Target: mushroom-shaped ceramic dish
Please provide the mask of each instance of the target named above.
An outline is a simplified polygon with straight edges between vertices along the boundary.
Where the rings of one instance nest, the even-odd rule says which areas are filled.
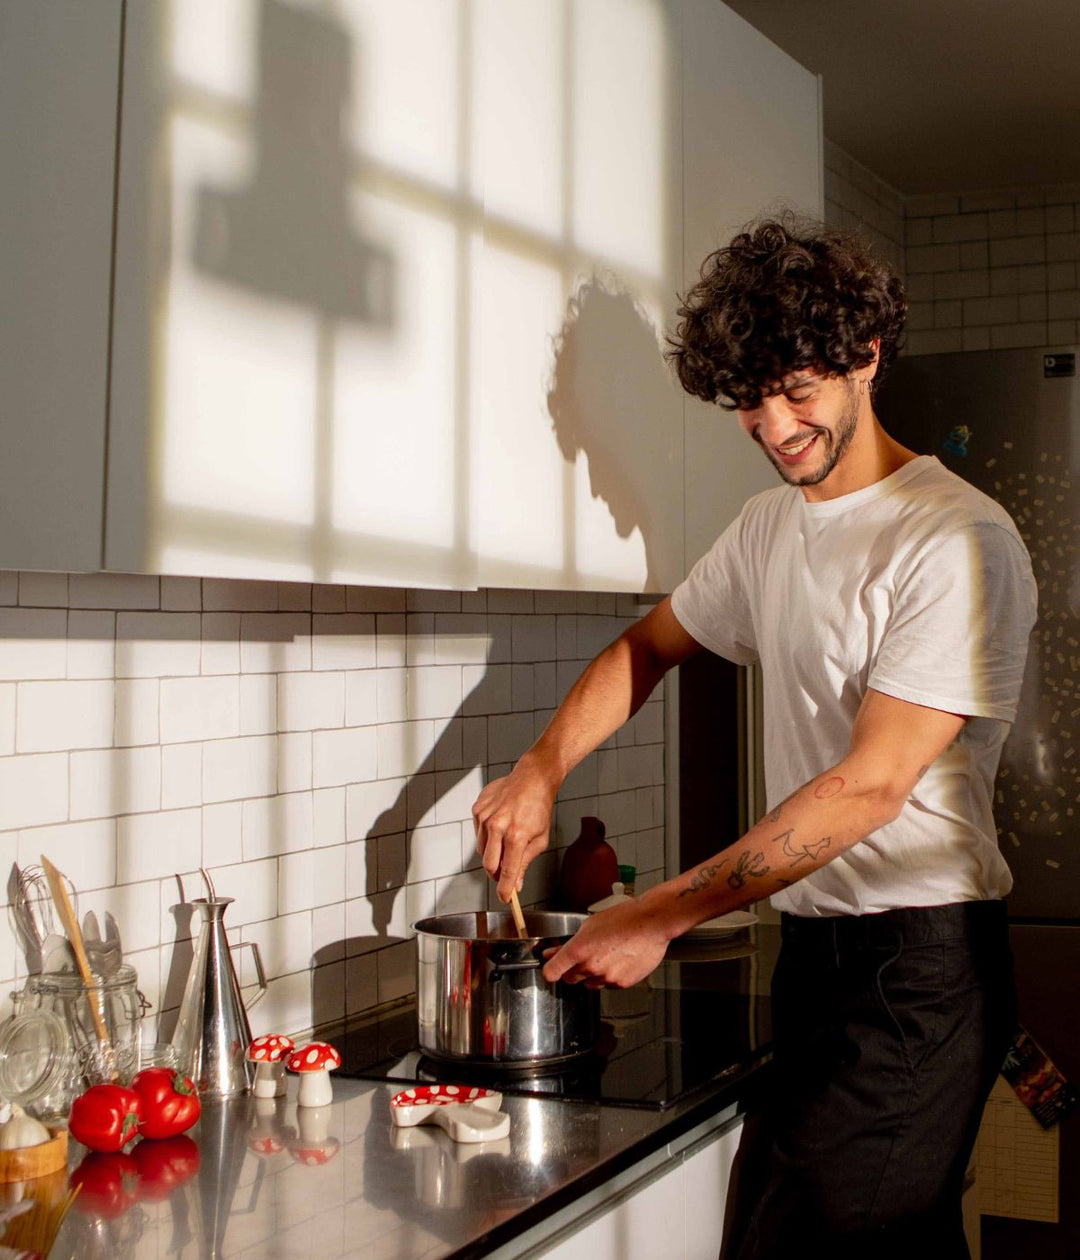
[[[286,1062],[288,1070],[301,1076],[297,1104],[301,1107],[319,1107],[327,1105],[332,1101],[332,1088],[328,1073],[340,1066],[341,1058],[337,1050],[329,1044],[313,1042],[299,1048],[289,1055]]]
[[[286,1094],[284,1065],[285,1056],[295,1047],[292,1039],[283,1035],[271,1034],[255,1038],[249,1045],[246,1058],[255,1068],[252,1092],[256,1098],[271,1098]]]
[[[438,1124],[455,1142],[474,1143],[500,1140],[508,1135],[511,1117],[501,1111],[502,1093],[488,1089],[450,1084],[446,1085],[418,1085],[393,1095],[390,1106],[393,1125],[400,1127],[410,1127],[426,1123]]]

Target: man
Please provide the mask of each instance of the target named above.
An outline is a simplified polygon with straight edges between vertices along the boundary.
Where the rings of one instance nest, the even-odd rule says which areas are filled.
[[[1012,881],[997,846],[990,804],[1000,750],[1017,705],[1036,597],[1028,556],[1007,513],[929,456],[916,456],[885,433],[872,410],[873,387],[894,355],[906,312],[901,282],[857,242],[787,221],[754,226],[708,258],[682,306],[671,357],[687,391],[732,409],[787,484],[755,497],[673,594],[606,649],[584,672],[541,737],[507,776],[486,786],[473,809],[479,850],[504,902],[546,840],[555,793],[568,771],[635,711],[667,670],[704,648],[742,664],[760,660],[765,684],[765,752],[769,813],[731,847],[631,902],[592,918],[544,967],[546,979],[620,986],[636,983],[659,964],[671,939],[707,919],[769,896],[782,912],[783,946],[774,981],[775,1068],[769,1177],[738,1252],[742,1257],[788,1257],[815,1245],[847,1254],[967,1256],[960,1220],[960,1189],[982,1108],[1013,1028],[1011,972],[1003,901]]]

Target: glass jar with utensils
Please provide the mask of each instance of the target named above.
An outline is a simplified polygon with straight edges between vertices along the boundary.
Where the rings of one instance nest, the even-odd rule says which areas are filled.
[[[66,1030],[72,1048],[72,1070],[80,1085],[101,1083],[113,1079],[127,1083],[138,1069],[142,1019],[150,1005],[138,988],[135,967],[121,963],[110,975],[92,977],[93,983],[87,985],[79,974],[71,972],[46,972],[29,977],[20,998],[20,1013],[33,1009],[49,1011],[58,1018]]]

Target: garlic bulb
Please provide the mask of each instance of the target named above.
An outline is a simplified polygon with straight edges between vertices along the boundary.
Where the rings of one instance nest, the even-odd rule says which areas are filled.
[[[0,1129],[0,1150],[9,1150],[35,1146],[50,1140],[51,1136],[47,1128],[37,1120],[25,1114],[21,1108],[12,1103],[11,1108],[11,1118]]]

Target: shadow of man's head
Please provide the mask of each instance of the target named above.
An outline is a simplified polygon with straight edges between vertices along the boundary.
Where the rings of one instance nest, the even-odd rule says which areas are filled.
[[[671,415],[673,386],[654,327],[634,298],[614,283],[594,277],[582,283],[569,302],[563,327],[555,342],[555,361],[546,401],[560,449],[567,462],[574,463],[580,451],[587,456],[591,492],[606,503],[620,537],[628,537],[635,528],[640,529],[649,550],[651,492],[668,471],[674,471],[680,448],[677,434],[665,419]]]

